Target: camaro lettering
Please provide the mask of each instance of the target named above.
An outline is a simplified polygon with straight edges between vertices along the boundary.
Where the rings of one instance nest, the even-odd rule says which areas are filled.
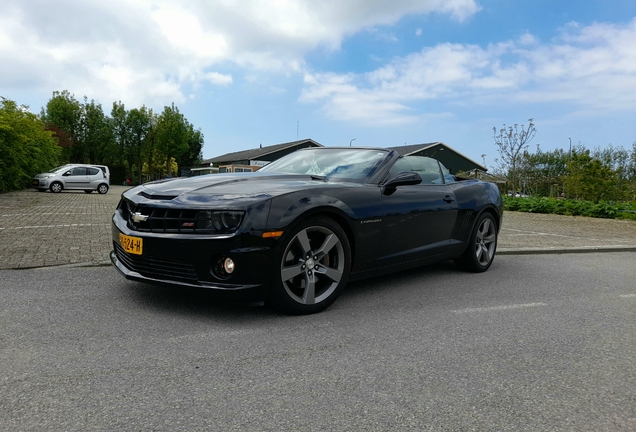
[[[361,221],[362,224],[375,223],[381,222],[381,219],[372,219],[374,220],[369,220]]]

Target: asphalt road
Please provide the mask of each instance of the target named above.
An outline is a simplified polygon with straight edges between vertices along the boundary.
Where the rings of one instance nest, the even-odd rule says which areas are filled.
[[[332,307],[320,314],[298,317],[282,316],[263,307],[225,304],[195,292],[148,286],[126,281],[112,267],[0,270],[0,429],[4,431],[196,431],[438,430],[487,431],[619,431],[636,430],[636,252],[576,254],[498,256],[488,272],[476,275],[457,271],[451,262],[350,285]]]

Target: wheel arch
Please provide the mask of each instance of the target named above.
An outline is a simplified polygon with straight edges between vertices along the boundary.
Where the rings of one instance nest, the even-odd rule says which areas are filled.
[[[502,216],[498,210],[493,206],[486,206],[488,207],[483,208],[480,212],[476,213],[475,219],[473,223],[473,227],[477,221],[480,216],[485,213],[488,213],[492,215],[497,225],[497,232],[498,234],[501,228],[501,216]]]
[[[324,206],[315,207],[307,210],[297,215],[284,229],[284,231],[290,231],[297,225],[308,219],[315,217],[327,217],[331,219],[341,227],[345,233],[350,247],[352,265],[355,259],[356,251],[355,235],[350,216],[341,209],[333,206],[324,205]]]

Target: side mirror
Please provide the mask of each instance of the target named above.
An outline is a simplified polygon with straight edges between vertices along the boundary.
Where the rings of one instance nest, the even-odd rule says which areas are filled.
[[[389,195],[393,193],[397,187],[401,186],[410,185],[417,185],[421,183],[422,179],[420,175],[416,173],[412,172],[408,172],[400,172],[390,179],[387,183],[383,185],[383,192]]]
[[[69,176],[71,175],[71,171],[68,171],[64,173],[63,176]]]

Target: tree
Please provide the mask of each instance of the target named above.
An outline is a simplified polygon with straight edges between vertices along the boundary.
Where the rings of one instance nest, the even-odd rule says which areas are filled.
[[[541,150],[538,144],[536,153],[531,153],[525,150],[521,157],[521,161],[519,168],[523,181],[526,187],[526,193],[542,196],[555,196],[564,191],[564,182],[567,175],[567,164],[569,160],[568,152],[561,149],[545,152]]]
[[[177,160],[178,166],[182,168],[191,167],[198,164],[202,159],[202,153],[201,153],[204,143],[203,134],[200,129],[194,129],[194,126],[186,121],[187,136],[186,140],[187,144],[187,149]]]
[[[185,119],[172,102],[171,107],[166,106],[159,118],[157,126],[157,134],[156,139],[157,149],[162,152],[166,160],[167,172],[167,176],[173,176],[171,159],[178,159],[188,151],[188,132]]]
[[[84,102],[81,106],[81,116],[80,120],[81,132],[78,141],[81,142],[81,147],[83,151],[81,162],[90,163],[103,163],[106,157],[106,149],[113,143],[114,139],[112,125],[109,119],[104,113],[101,104],[96,104],[93,99],[89,104],[85,96]]]
[[[499,170],[506,175],[513,192],[516,192],[521,182],[521,174],[518,168],[521,161],[522,152],[525,146],[527,152],[529,142],[533,139],[536,134],[536,128],[531,117],[527,129],[521,124],[521,131],[518,124],[508,127],[504,124],[503,128],[499,130],[498,135],[496,127],[493,127],[493,137],[496,145],[497,145],[500,158],[495,160],[499,166]]]
[[[60,149],[51,131],[47,131],[43,122],[36,116],[28,111],[28,107],[23,105],[19,106],[13,101],[0,97],[0,156],[0,192],[4,192],[24,188],[35,174],[50,170],[59,164]]]
[[[128,112],[127,112],[123,103],[120,101],[118,102],[114,102],[111,111],[111,125],[116,148],[117,148],[117,156],[114,164],[122,169],[122,171],[125,171],[126,160],[126,156],[129,152],[130,141],[127,120]],[[124,173],[124,179],[128,175]]]
[[[60,144],[63,148],[62,157],[65,161],[74,162],[83,162],[82,157],[83,151],[81,142],[77,142],[81,127],[80,123],[81,115],[81,105],[69,91],[65,90],[61,92],[54,91],[51,98],[48,102],[45,109],[43,107],[40,117],[46,123],[48,128],[54,131],[60,131],[57,135],[60,139]]]
[[[142,171],[144,155],[146,149],[149,143],[148,136],[152,127],[151,120],[152,110],[148,111],[144,105],[141,109],[133,109],[128,112],[126,124],[128,128],[130,143],[130,152],[128,156],[129,163],[135,167],[135,174],[140,184],[142,181]]]
[[[591,157],[589,149],[582,152],[573,152],[571,160],[568,163],[567,169],[568,173],[566,180],[566,193],[571,197],[578,199],[593,201],[621,199],[621,192],[619,188],[618,175],[610,166],[597,158]]]

